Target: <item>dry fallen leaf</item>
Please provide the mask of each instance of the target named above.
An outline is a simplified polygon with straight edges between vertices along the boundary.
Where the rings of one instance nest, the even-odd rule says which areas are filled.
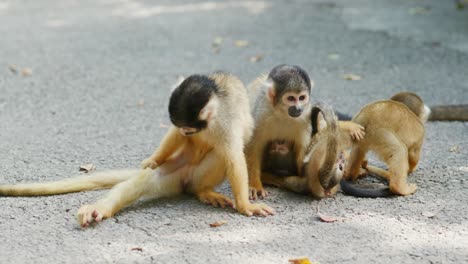
[[[140,247],[135,247],[130,249],[132,250],[130,251],[137,251],[141,252],[144,250]]]
[[[251,58],[250,56],[249,61],[253,63],[261,61],[263,59],[263,55],[259,54],[258,54],[254,56],[251,56]]]
[[[349,73],[350,74],[346,74],[342,77],[346,80],[357,81],[362,79],[362,77],[358,75]]]
[[[9,65],[8,67],[11,72],[15,74],[17,74],[18,70],[17,71],[17,66],[15,65]]]
[[[220,51],[220,47],[213,47],[212,49],[213,53],[218,54]]]
[[[332,60],[336,60],[340,59],[340,55],[338,54],[329,54],[328,57],[328,59]]]
[[[299,259],[289,259],[288,261],[293,264],[312,264],[311,261],[307,258],[301,258]]]
[[[326,222],[328,223],[337,221],[337,219],[332,217],[328,216],[318,213],[317,215],[322,222]]]
[[[21,70],[21,74],[24,76],[31,76],[32,74],[32,69],[30,68],[24,68]]]
[[[83,164],[85,165],[81,165],[79,169],[79,171],[82,171],[86,173],[90,172],[96,169],[96,167],[92,164]]]
[[[238,47],[247,47],[249,44],[249,42],[245,40],[236,40],[234,43],[235,46]]]
[[[457,146],[454,146],[449,149],[450,152],[460,153],[460,148],[457,144]]]
[[[209,223],[210,227],[219,227],[227,223],[226,221],[218,221],[210,224]]]
[[[144,99],[140,99],[138,102],[138,106],[140,107],[144,106],[144,102],[145,104]]]

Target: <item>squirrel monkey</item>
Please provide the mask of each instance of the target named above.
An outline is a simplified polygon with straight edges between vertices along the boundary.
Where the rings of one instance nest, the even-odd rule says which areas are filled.
[[[407,175],[415,170],[419,161],[422,146],[424,138],[425,130],[424,124],[430,115],[430,108],[426,106],[420,97],[413,93],[403,92],[395,95],[389,100],[384,100],[371,103],[362,108],[358,114],[354,116],[352,120],[366,128],[366,135],[364,139],[352,145],[347,167],[345,171],[344,178],[348,180],[356,180],[361,174],[360,172],[362,164],[370,173],[374,173],[384,177],[389,181],[389,188],[392,193],[400,195],[408,195],[414,193],[417,188],[416,184],[407,184]],[[368,151],[373,151],[377,155],[379,159],[386,163],[389,171],[366,165],[365,156]]]
[[[344,151],[341,142],[341,137],[351,137],[348,133],[341,132],[334,112],[332,108],[326,104],[322,103],[318,103],[312,107],[310,121],[312,128],[311,136],[312,138],[310,143],[307,147],[303,166],[300,168],[302,172],[302,176],[296,176],[295,172],[296,168],[291,162],[287,162],[293,154],[292,143],[283,141],[281,151],[272,147],[268,149],[267,156],[276,157],[276,160],[268,160],[276,163],[268,163],[269,170],[262,174],[262,181],[267,184],[290,190],[297,193],[310,194],[317,198],[322,198],[334,195],[339,189],[338,183],[341,179],[343,175],[346,161]],[[274,141],[271,146],[273,146],[278,143]],[[282,175],[278,173],[282,171]]]
[[[248,199],[248,183],[247,168],[243,148],[252,135],[253,121],[249,111],[249,105],[246,91],[241,81],[232,75],[221,73],[216,73],[209,75],[193,75],[184,80],[172,93],[169,104],[169,115],[173,125],[164,137],[154,154],[142,162],[143,169],[114,171],[97,173],[93,175],[68,179],[54,182],[11,185],[0,185],[0,195],[23,196],[48,195],[113,187],[104,197],[92,204],[82,206],[78,211],[78,222],[84,227],[112,216],[120,210],[142,197],[155,198],[171,196],[186,192],[194,194],[203,202],[218,207],[234,206],[234,203],[227,197],[214,191],[215,187],[222,183],[227,175],[234,195],[236,209],[241,213],[249,216],[254,215],[266,216],[274,213],[273,209],[263,204],[251,204]]]
[[[255,199],[258,197],[264,198],[267,194],[263,187],[261,180],[262,169],[264,171],[264,158],[265,150],[270,143],[276,141],[281,141],[291,143],[294,151],[294,159],[296,168],[302,168],[305,153],[305,149],[308,145],[310,140],[311,127],[309,118],[311,109],[310,98],[311,91],[313,84],[308,75],[301,67],[294,65],[280,65],[273,68],[268,75],[263,75],[258,78],[249,85],[248,89],[252,112],[255,122],[255,126],[252,139],[247,145],[245,150],[249,174],[250,198]],[[363,128],[359,125],[348,122],[340,122],[339,126],[350,132],[354,137],[359,139],[364,136]],[[299,174],[302,172],[297,170]]]

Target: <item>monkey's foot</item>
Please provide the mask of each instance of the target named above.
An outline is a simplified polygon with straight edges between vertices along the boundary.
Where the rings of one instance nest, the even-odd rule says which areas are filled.
[[[404,196],[412,194],[417,190],[417,188],[416,184],[394,184],[390,183],[389,187],[390,187],[391,192]]]
[[[95,205],[83,205],[78,211],[77,216],[79,224],[83,227],[88,227],[91,223],[95,222],[97,223],[102,221],[102,220],[111,216],[111,211],[108,209],[102,206],[97,205],[93,204]]]
[[[155,159],[149,158],[146,159],[141,162],[140,168],[141,167],[143,169],[150,168],[154,170],[155,169],[159,166],[158,165],[156,161],[153,160]]]
[[[203,192],[198,194],[198,197],[200,201],[206,204],[211,205],[215,207],[221,207],[223,208],[227,207],[231,207],[235,206],[231,199],[219,193],[213,192],[214,191],[211,191],[207,192]]]
[[[274,215],[275,211],[274,209],[262,203],[258,204],[252,204],[250,203],[243,207],[238,207],[237,210],[242,214],[249,216],[255,215],[259,216],[263,216],[265,217],[269,215]]]
[[[256,187],[258,188],[253,187],[249,187],[249,199],[252,200],[256,200],[258,198],[264,199],[268,194],[268,192],[262,187]]]

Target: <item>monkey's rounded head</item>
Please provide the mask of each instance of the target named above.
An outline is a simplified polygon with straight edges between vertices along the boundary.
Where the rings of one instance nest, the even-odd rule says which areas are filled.
[[[218,89],[216,83],[211,79],[203,75],[191,75],[184,80],[171,94],[168,108],[171,122],[177,127],[182,129],[181,132],[185,135],[190,135],[199,132],[207,127],[210,115],[207,111],[212,109],[206,109]]]

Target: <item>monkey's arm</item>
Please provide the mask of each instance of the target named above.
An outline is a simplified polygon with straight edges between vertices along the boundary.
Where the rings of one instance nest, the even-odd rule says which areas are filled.
[[[159,146],[152,155],[148,158],[142,161],[141,166],[143,169],[148,168],[154,169],[162,164],[178,149],[184,144],[186,143],[187,138],[180,134],[177,128],[172,125],[168,132],[166,133]]]
[[[266,216],[274,214],[274,210],[265,204],[250,204],[248,197],[248,174],[246,161],[243,150],[243,145],[241,139],[236,142],[230,142],[226,146],[218,148],[219,153],[223,158],[226,165],[226,174],[231,186],[234,195],[236,207],[239,212],[247,216],[256,215]]]
[[[263,137],[253,137],[252,141],[247,145],[245,153],[248,167],[248,185],[250,189],[250,195],[249,195],[251,199],[257,199],[257,196],[264,198],[267,194],[263,187],[261,180],[262,156],[263,153],[262,150],[266,143],[261,140],[256,140],[257,138],[260,139]]]
[[[362,126],[358,124],[351,121],[338,121],[338,124],[340,128],[341,129],[346,133],[348,133],[351,137],[353,139],[358,141],[363,139],[365,135],[365,128]]]

